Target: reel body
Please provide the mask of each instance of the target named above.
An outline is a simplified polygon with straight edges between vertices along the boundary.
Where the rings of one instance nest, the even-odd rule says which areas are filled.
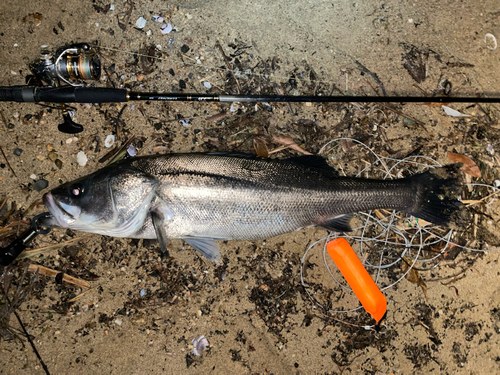
[[[100,79],[101,71],[101,65],[100,60],[94,49],[89,45],[85,43],[81,43],[61,48],[53,55],[47,49],[42,49],[40,59],[30,64],[30,68],[33,74],[40,80],[51,86],[56,87],[66,84],[76,87],[82,87],[86,85],[86,81],[92,80],[97,81]]]
[[[30,70],[38,81],[44,82],[50,86],[55,87],[59,87],[67,84],[74,87],[86,87],[86,81],[92,80],[99,81],[101,73],[101,64],[98,56],[94,49],[89,45],[85,43],[80,43],[58,49],[53,56],[46,48],[46,46],[42,46],[40,59],[30,64]],[[70,134],[74,134],[83,131],[83,127],[73,121],[67,110],[65,104],[61,104],[63,122],[58,125],[58,129],[62,132]]]

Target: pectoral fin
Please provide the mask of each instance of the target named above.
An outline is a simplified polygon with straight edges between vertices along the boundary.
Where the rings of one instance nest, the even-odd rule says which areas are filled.
[[[163,214],[159,210],[154,210],[150,212],[154,229],[155,229],[157,239],[158,239],[161,251],[164,255],[168,256],[167,246],[168,242],[167,234],[165,228],[164,223],[165,219]]]
[[[213,239],[209,238],[205,238],[187,237],[188,238],[181,238],[190,245],[196,250],[203,254],[207,259],[214,262],[218,262],[220,259],[219,247],[217,243]]]

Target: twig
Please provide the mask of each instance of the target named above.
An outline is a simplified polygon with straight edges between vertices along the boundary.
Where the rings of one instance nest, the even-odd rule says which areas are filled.
[[[70,240],[57,244],[44,247],[32,250],[26,250],[21,253],[17,259],[19,259],[28,258],[45,252],[59,247],[65,246],[70,243],[75,241],[80,240],[90,235],[83,235],[85,236],[76,237]]]
[[[403,113],[403,112],[397,110],[389,106],[379,103],[381,106],[401,116],[411,120],[422,127],[424,131],[428,133],[428,131],[425,127],[423,122],[412,117]]]
[[[39,265],[34,264],[30,264],[28,268],[29,272],[38,273],[47,276],[55,278],[58,274],[63,274],[62,280],[71,284],[79,286],[86,289],[90,289],[90,285],[85,281],[58,271]]]
[[[0,147],[0,150],[9,168],[17,179],[17,176],[10,164],[8,160],[9,159],[7,159],[2,147]]]
[[[236,82],[238,89],[238,94],[241,94],[242,90],[239,82],[233,70],[230,65],[229,60],[225,54],[223,49],[219,41],[216,42],[218,48],[222,55],[225,63],[226,67],[231,73]]]
[[[0,115],[2,120],[4,124],[4,125],[6,132],[8,128],[6,119],[4,115],[3,110],[0,109]]]

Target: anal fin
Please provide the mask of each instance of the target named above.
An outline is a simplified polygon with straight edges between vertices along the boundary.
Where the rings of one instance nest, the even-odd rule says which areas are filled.
[[[354,214],[342,214],[344,215],[339,215],[324,222],[319,223],[315,224],[329,230],[339,232],[349,232],[353,230],[350,224],[352,218],[353,218]]]
[[[215,240],[210,238],[187,237],[182,239],[196,250],[203,254],[207,259],[213,262],[218,262],[220,259],[219,247]]]

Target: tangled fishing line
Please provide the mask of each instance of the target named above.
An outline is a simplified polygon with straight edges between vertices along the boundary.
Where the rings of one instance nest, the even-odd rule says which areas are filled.
[[[352,300],[358,307],[338,308],[333,307],[331,293],[325,293],[325,288],[306,280],[311,278],[310,274],[315,265],[310,259],[316,251],[319,260],[322,250],[322,260],[337,292],[337,302],[346,303],[343,296],[353,294],[350,288],[327,255],[326,244],[337,237],[345,237],[354,249],[367,270],[382,291],[389,289],[409,275],[412,270],[427,271],[434,269],[454,250],[464,250],[482,252],[497,250],[488,244],[486,236],[482,240],[477,234],[478,214],[474,215],[471,229],[460,233],[456,230],[438,226],[400,212],[385,210],[374,210],[356,215],[356,225],[351,233],[331,233],[309,245],[306,249],[301,261],[300,273],[302,286],[314,304],[331,313],[346,313],[361,309],[358,300]],[[342,173],[362,177],[375,177],[383,179],[400,178],[440,166],[438,162],[429,157],[417,155],[398,159],[379,156],[367,145],[357,140],[349,138],[337,138],[324,145],[319,153],[326,157],[329,163]],[[484,212],[491,207],[500,188],[484,184],[471,183],[464,185],[463,190],[467,199],[461,201],[467,205],[481,205]],[[364,164],[360,171],[351,171],[356,166]],[[494,224],[491,219],[489,224]]]

